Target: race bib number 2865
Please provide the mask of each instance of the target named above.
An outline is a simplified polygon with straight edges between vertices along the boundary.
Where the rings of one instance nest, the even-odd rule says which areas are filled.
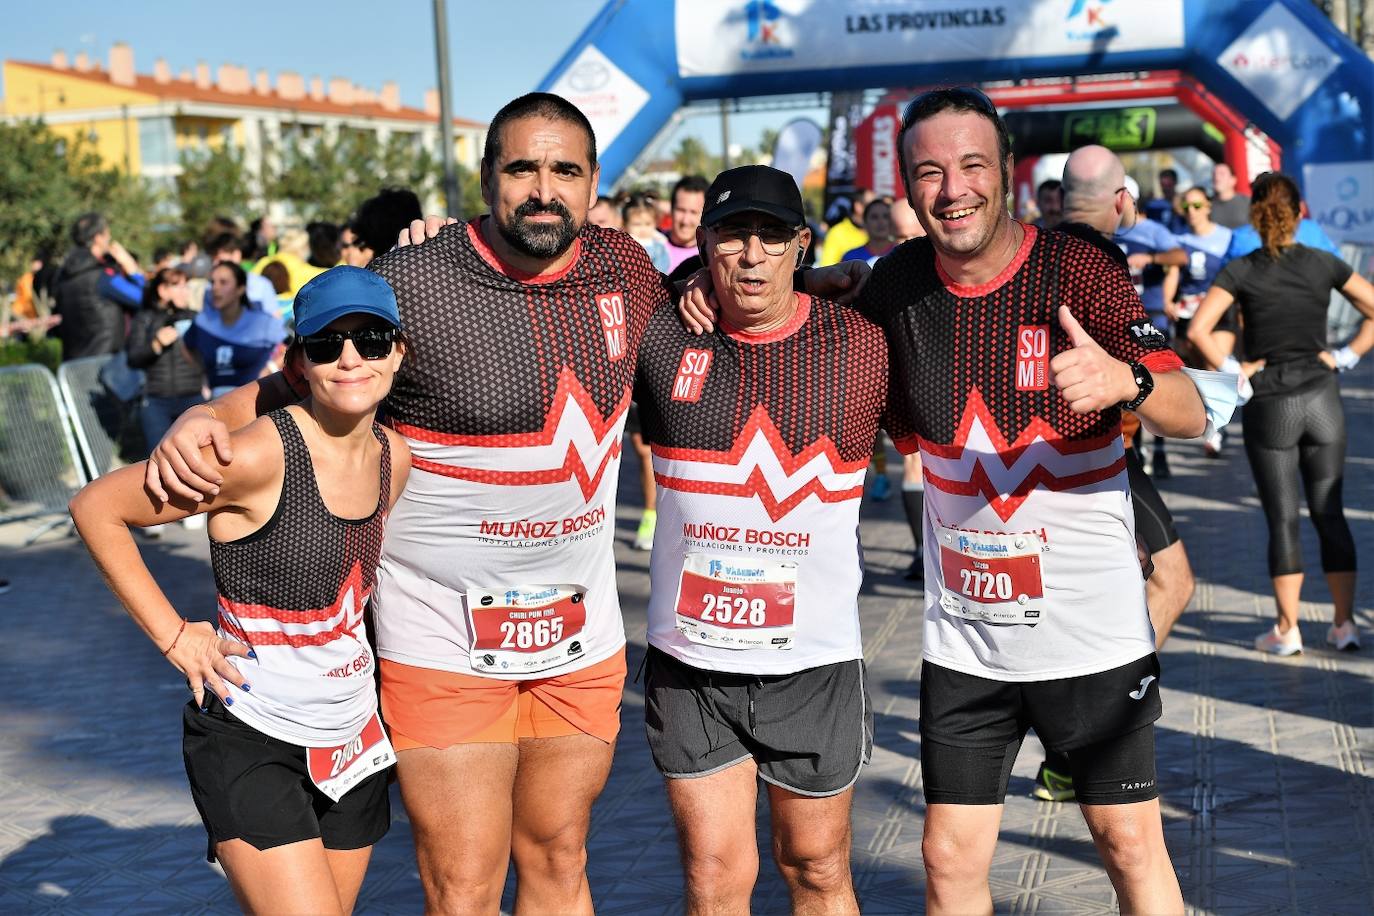
[[[473,639],[470,660],[474,670],[515,674],[526,674],[554,668],[585,655],[583,632],[586,619],[585,590],[573,585],[552,585],[470,590],[467,594],[469,617]]]

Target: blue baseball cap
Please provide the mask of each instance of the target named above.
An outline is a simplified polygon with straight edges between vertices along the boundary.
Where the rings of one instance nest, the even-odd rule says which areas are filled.
[[[318,275],[303,286],[294,299],[295,332],[302,336],[318,333],[338,318],[352,314],[368,314],[378,316],[399,329],[401,325],[395,293],[380,275],[366,269],[349,266],[336,266]]]

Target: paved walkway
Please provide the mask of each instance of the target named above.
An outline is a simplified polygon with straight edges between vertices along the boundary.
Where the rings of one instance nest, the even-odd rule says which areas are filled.
[[[1309,651],[1289,661],[1258,656],[1247,645],[1273,616],[1264,563],[1265,529],[1238,439],[1221,460],[1209,461],[1190,443],[1172,448],[1175,477],[1164,486],[1199,575],[1197,596],[1163,654],[1165,714],[1157,733],[1167,838],[1191,910],[1201,913],[1374,913],[1374,586],[1366,573],[1357,604],[1371,642],[1362,654],[1334,654],[1322,646],[1331,605],[1319,579],[1308,583],[1302,628]],[[25,526],[0,527],[0,572],[15,582],[0,611],[0,912],[186,913],[231,911],[234,904],[220,875],[203,861],[204,835],[188,796],[179,753],[178,721],[185,687],[114,604],[77,542],[50,536],[32,548],[18,549]],[[877,721],[874,760],[857,785],[853,851],[856,880],[866,914],[921,911],[921,777],[918,724],[921,597],[902,580],[908,541],[896,499],[867,507],[863,527],[869,570],[861,609]],[[679,913],[680,875],[667,807],[643,737],[641,687],[630,684],[611,781],[594,812],[589,868],[599,913]],[[1015,769],[992,877],[999,913],[1094,913],[1114,910],[1114,897],[1075,806],[1035,802],[1027,796],[1041,749],[1029,740]],[[1374,364],[1372,360],[1343,382],[1352,443],[1346,482],[1347,511],[1368,570],[1374,557]],[[407,821],[397,801],[394,828],[376,851],[358,912],[415,914],[422,906]],[[203,534],[177,530],[144,550],[177,607],[208,619],[214,601]],[[634,509],[621,508],[619,552],[632,672],[644,651],[647,555],[630,551]],[[786,897],[775,869],[766,861],[754,900],[756,913],[786,912]],[[632,466],[621,486],[626,505],[634,499]],[[1309,529],[1303,545],[1312,566],[1318,553]]]

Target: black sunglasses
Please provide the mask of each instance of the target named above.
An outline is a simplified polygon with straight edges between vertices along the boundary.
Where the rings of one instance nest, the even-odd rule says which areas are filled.
[[[914,98],[904,109],[900,131],[904,133],[915,121],[922,120],[934,113],[951,107],[957,109],[974,109],[986,115],[995,121],[1000,120],[996,106],[986,94],[974,87],[951,87],[930,90]]]
[[[341,357],[345,340],[351,340],[360,357],[366,360],[375,360],[385,358],[391,353],[399,332],[396,327],[382,328],[365,328],[349,331],[329,331],[308,335],[303,335],[299,338],[306,356],[314,364],[326,364],[335,362]]]

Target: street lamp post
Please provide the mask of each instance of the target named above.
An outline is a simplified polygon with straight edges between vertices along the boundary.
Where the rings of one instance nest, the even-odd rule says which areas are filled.
[[[445,202],[447,215],[457,216],[461,201],[457,180],[454,155],[453,119],[451,110],[446,8],[444,0],[433,0],[438,81],[440,127],[443,161]]]

